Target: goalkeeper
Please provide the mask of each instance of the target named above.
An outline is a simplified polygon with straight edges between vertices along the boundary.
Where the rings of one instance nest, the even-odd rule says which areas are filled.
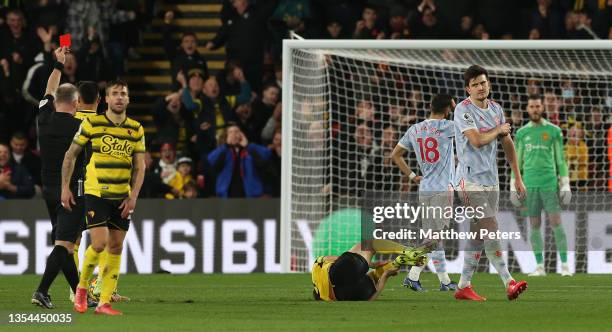
[[[529,95],[527,107],[530,122],[518,130],[516,134],[516,142],[519,165],[527,191],[525,202],[526,208],[526,214],[529,218],[531,226],[531,232],[530,239],[537,264],[536,270],[529,276],[545,276],[543,253],[543,242],[541,228],[541,212],[543,208],[549,218],[554,235],[556,245],[562,264],[561,276],[571,276],[567,261],[567,244],[566,235],[560,220],[560,211],[559,198],[565,206],[570,203],[571,197],[567,165],[563,154],[563,137],[561,129],[555,125],[542,118],[543,104],[541,96],[537,95]],[[517,207],[521,205],[516,193],[512,192],[510,197],[513,204]],[[515,192],[514,181],[514,174],[512,174],[510,189]],[[558,177],[560,181],[560,191],[559,193]]]
[[[339,256],[322,256],[317,258],[312,268],[313,295],[315,300],[332,301],[370,301],[376,299],[385,287],[388,278],[397,274],[401,265],[425,265],[427,261],[427,252],[431,250],[426,245],[415,249],[406,247],[398,243],[386,240],[373,240],[364,242],[368,248],[362,247],[362,243],[357,243],[348,251]],[[398,254],[394,261],[373,263],[372,258],[375,253]],[[370,267],[374,270],[369,271]]]

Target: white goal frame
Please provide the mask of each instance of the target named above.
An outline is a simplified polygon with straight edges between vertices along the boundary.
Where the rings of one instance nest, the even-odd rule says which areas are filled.
[[[290,272],[291,262],[291,209],[292,205],[291,194],[293,135],[292,129],[293,115],[291,111],[293,107],[293,70],[291,57],[294,49],[319,50],[350,49],[451,49],[457,50],[464,49],[499,50],[577,50],[582,49],[605,50],[612,49],[612,40],[512,40],[508,41],[502,40],[485,41],[481,40],[283,40],[283,71],[282,104],[283,108],[282,125],[282,142],[281,199],[280,222],[280,256],[281,270],[284,274]]]

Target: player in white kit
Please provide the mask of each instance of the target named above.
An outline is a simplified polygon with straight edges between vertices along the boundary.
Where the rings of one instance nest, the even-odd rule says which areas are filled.
[[[410,127],[399,142],[392,153],[392,158],[405,175],[419,183],[419,203],[425,207],[439,207],[443,209],[453,205],[453,191],[452,186],[455,169],[453,142],[454,134],[454,122],[446,119],[450,115],[456,104],[451,95],[441,94],[433,97],[431,104],[431,113],[429,118]],[[457,284],[451,281],[446,270],[445,252],[442,241],[437,241],[435,250],[430,255],[440,282],[440,291],[456,290]],[[436,232],[448,227],[450,220],[442,215],[430,215],[422,220],[422,228]],[[415,291],[425,291],[420,282],[419,278],[424,266],[413,266],[404,280],[404,286],[408,287]],[[417,177],[410,169],[403,157],[406,151],[414,151],[423,177]]]
[[[511,276],[503,256],[499,239],[486,236],[481,237],[481,228],[495,233],[498,229],[496,218],[498,210],[499,192],[497,158],[498,139],[500,140],[507,160],[516,176],[515,189],[522,200],[526,192],[518,166],[517,156],[512,139],[509,134],[511,129],[509,124],[505,123],[504,112],[500,105],[488,98],[490,90],[488,71],[477,65],[473,65],[463,74],[469,98],[464,100],[456,106],[454,114],[456,147],[458,160],[456,175],[456,187],[463,204],[483,211],[483,218],[472,220],[470,230],[478,235],[477,240],[468,240],[464,253],[464,266],[455,296],[456,299],[465,300],[485,301],[486,299],[475,292],[471,285],[471,278],[477,267],[483,247],[487,257],[499,274],[506,288],[508,300],[514,300],[528,287],[525,281],[515,281]]]

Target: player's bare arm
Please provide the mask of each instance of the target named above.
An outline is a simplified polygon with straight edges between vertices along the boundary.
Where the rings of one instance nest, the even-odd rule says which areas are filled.
[[[505,123],[499,125],[493,129],[487,132],[480,133],[475,129],[468,129],[463,133],[466,137],[472,146],[476,148],[480,148],[490,143],[496,139],[500,136],[505,137],[510,133],[511,127],[509,123]]]
[[[65,154],[62,166],[61,187],[61,202],[63,207],[69,211],[71,211],[71,204],[74,205],[76,204],[72,193],[69,186],[70,182],[74,169],[76,160],[79,154],[82,150],[81,146],[73,142]]]
[[[45,91],[45,95],[54,95],[57,90],[59,86],[60,81],[62,72],[59,68],[55,67],[49,77]],[[57,62],[62,65],[65,63],[66,55],[67,50],[66,47],[60,47],[54,51],[56,58]]]
[[[516,152],[513,141],[509,134],[502,138],[502,147],[505,153],[505,157],[508,163],[511,167],[513,173],[515,177],[515,187],[521,199],[525,196],[526,189],[523,183],[518,163],[518,160]]]
[[[376,299],[382,292],[384,289],[386,285],[386,283],[389,277],[397,275],[399,271],[399,268],[393,268],[395,269],[390,269],[385,271],[379,279],[377,283],[376,284],[376,291],[368,300],[368,301],[372,301]]]
[[[406,162],[403,157],[407,150],[400,145],[396,145],[394,149],[391,154],[391,157],[395,164],[399,167],[403,174],[407,176],[410,180],[417,183],[421,180],[421,176],[417,176],[410,168]]]
[[[130,194],[122,203],[119,207],[122,211],[121,216],[126,219],[134,210],[138,196],[142,186],[144,180],[145,168],[146,168],[145,163],[144,153],[135,153],[133,159],[132,174]]]

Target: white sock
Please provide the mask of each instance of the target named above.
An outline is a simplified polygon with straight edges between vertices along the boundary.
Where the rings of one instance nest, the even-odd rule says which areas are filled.
[[[420,273],[424,270],[425,266],[424,265],[422,266],[412,266],[408,274],[409,279],[413,280],[414,281],[418,281],[420,277]]]
[[[506,263],[503,258],[500,241],[498,240],[485,240],[484,243],[485,252],[488,259],[497,271],[506,288],[509,282],[513,279],[510,274]]]
[[[445,285],[448,285],[451,281],[446,270],[445,250],[439,250],[433,251],[430,255],[440,282]]]
[[[471,279],[478,265],[482,251],[483,243],[479,241],[470,241],[467,248],[464,252],[464,264],[461,276],[458,285],[459,288],[465,288],[471,285]]]

